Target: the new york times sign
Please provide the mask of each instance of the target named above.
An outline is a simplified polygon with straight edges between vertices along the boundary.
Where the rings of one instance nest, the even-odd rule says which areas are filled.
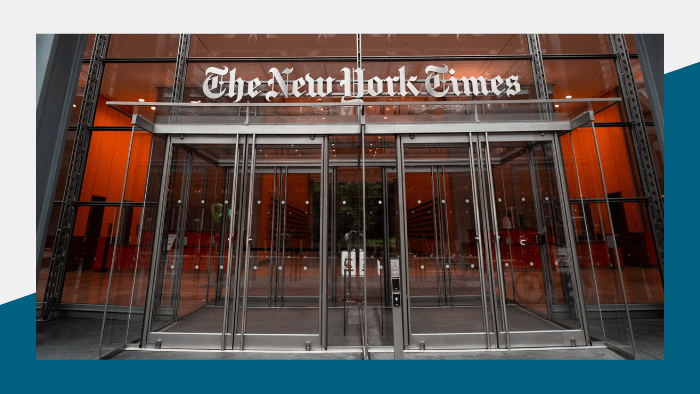
[[[246,80],[236,77],[236,69],[210,67],[205,70],[206,78],[202,86],[204,95],[212,99],[218,99],[224,96],[234,98],[233,102],[238,102],[245,96],[253,98],[262,93],[258,89],[264,84],[269,86],[265,95],[267,102],[281,94],[286,98],[293,96],[297,98],[305,94],[311,97],[324,97],[332,93],[332,85],[335,79],[331,77],[314,79],[308,72],[303,78],[289,80],[289,76],[294,69],[286,68],[281,72],[274,67],[269,70],[271,78],[264,82],[257,78]],[[426,75],[425,89],[428,94],[434,97],[444,97],[448,95],[461,96],[494,95],[498,97],[505,93],[509,98],[521,91],[517,76],[510,76],[504,79],[499,76],[487,79],[482,76],[477,77],[455,76],[455,70],[445,65],[441,67],[430,65],[425,68]],[[381,96],[393,97],[397,95],[404,97],[408,95],[418,96],[420,92],[413,84],[418,80],[417,76],[406,77],[405,67],[398,68],[398,76],[382,78],[376,77],[364,80],[364,69],[350,69],[346,67],[340,70],[344,73],[344,78],[338,83],[344,90],[343,101],[362,98],[365,92],[372,97]]]

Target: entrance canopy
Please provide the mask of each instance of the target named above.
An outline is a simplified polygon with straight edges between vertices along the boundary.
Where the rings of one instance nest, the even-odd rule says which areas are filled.
[[[280,134],[279,125],[285,125],[284,134],[340,134],[349,135],[362,133],[357,125],[364,125],[364,135],[386,134],[492,132],[545,131],[568,132],[595,120],[595,114],[622,100],[621,98],[590,98],[585,99],[551,100],[504,100],[400,102],[392,101],[370,102],[364,101],[315,103],[311,102],[276,103],[189,103],[137,102],[106,102],[109,106],[130,117],[137,115],[148,121],[138,125],[155,134]]]

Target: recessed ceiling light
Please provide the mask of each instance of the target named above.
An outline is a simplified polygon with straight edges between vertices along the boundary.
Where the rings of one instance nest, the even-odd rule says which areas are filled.
[[[568,95],[564,98],[569,99],[573,98],[572,97],[571,95]]]
[[[137,100],[140,102],[145,102],[145,100],[141,98]]]
[[[76,104],[73,104],[74,109],[76,106],[77,108]]]
[[[151,109],[154,110],[157,108],[154,106],[152,106]]]
[[[555,107],[557,108],[560,106],[557,104],[555,104]]]

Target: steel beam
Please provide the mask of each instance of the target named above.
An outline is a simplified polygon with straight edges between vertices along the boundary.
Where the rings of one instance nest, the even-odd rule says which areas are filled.
[[[75,202],[79,200],[82,183],[91,137],[90,127],[93,123],[99,95],[99,91],[104,67],[103,61],[106,56],[110,35],[106,34],[96,34],[85,89],[84,97],[81,106],[75,140],[72,151],[57,229],[56,239],[53,251],[42,305],[41,318],[46,320],[60,301],[68,256],[77,209]]]
[[[538,34],[527,34],[528,45],[530,53],[532,57],[531,61],[533,73],[533,78],[535,82],[536,99],[549,99],[546,80],[543,64],[543,60]],[[551,120],[552,116],[551,111],[551,107],[547,104],[540,104],[539,108],[542,120]]]
[[[662,280],[664,275],[664,209],[657,177],[642,111],[639,101],[638,94],[631,67],[630,57],[623,34],[610,34],[611,45],[616,56],[616,63],[623,99],[628,120],[632,123],[630,129],[641,182],[643,187],[644,194],[649,200],[647,208]]]
[[[174,103],[181,103],[183,100],[187,68],[187,58],[189,54],[191,38],[191,34],[181,34],[180,36],[177,56],[176,65],[176,70],[173,87],[171,102]]]

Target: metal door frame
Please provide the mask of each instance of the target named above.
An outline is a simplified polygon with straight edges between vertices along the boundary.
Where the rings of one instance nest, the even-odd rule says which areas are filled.
[[[497,314],[497,306],[492,302],[488,306],[484,295],[486,285],[490,286],[490,294],[496,294],[492,281],[481,281],[482,303],[485,331],[477,333],[415,334],[411,332],[410,319],[410,290],[408,284],[408,275],[407,222],[405,202],[405,175],[411,167],[443,165],[458,166],[462,163],[429,163],[413,165],[404,161],[404,147],[416,144],[455,143],[469,144],[475,215],[477,234],[488,234],[490,227],[494,229],[493,233],[498,235],[498,222],[495,215],[490,215],[493,219],[490,224],[484,209],[496,212],[494,192],[494,178],[492,172],[493,163],[490,157],[488,146],[489,142],[550,142],[551,146],[557,180],[557,190],[560,196],[560,205],[567,201],[568,192],[563,186],[562,179],[560,146],[557,135],[553,132],[480,133],[446,134],[396,135],[397,167],[400,196],[399,207],[400,213],[401,263],[403,334],[404,349],[411,350],[427,347],[434,349],[507,348],[558,346],[579,346],[589,343],[585,317],[581,312],[583,300],[575,248],[575,243],[571,244],[571,236],[567,237],[567,245],[573,260],[574,278],[574,296],[581,328],[573,330],[569,329],[538,331],[509,331],[507,327],[507,313],[503,310]],[[482,240],[479,244],[480,277],[487,275],[493,279],[493,265],[490,261],[491,251],[491,244]],[[494,244],[499,253],[495,253],[497,260],[497,277],[499,289],[504,289],[504,274],[502,266],[499,237],[495,237]],[[571,235],[571,219],[565,214],[569,212],[566,206],[561,206],[562,220]],[[506,304],[505,291],[499,291],[501,306]],[[495,321],[498,334],[488,325]],[[477,196],[477,182],[479,186],[480,196]],[[478,179],[474,176],[476,171],[480,172]],[[479,169],[486,161],[490,164]],[[486,150],[481,153],[482,143]],[[532,160],[528,154],[528,165]],[[478,150],[474,152],[475,143]],[[483,272],[485,266],[488,273]]]
[[[179,333],[151,331],[155,285],[164,228],[165,208],[172,161],[173,146],[193,144],[231,144],[235,149],[234,162],[211,163],[220,166],[232,167],[226,173],[234,172],[234,181],[229,185],[232,211],[229,234],[233,234],[235,225],[240,235],[252,209],[250,202],[253,195],[255,173],[268,172],[270,167],[280,166],[280,163],[260,163],[256,165],[256,146],[262,144],[289,145],[293,144],[316,145],[321,146],[321,161],[311,166],[318,167],[318,171],[313,170],[302,162],[284,162],[291,172],[297,172],[295,167],[303,167],[303,173],[328,171],[327,137],[303,136],[263,136],[249,135],[213,136],[183,135],[178,139],[169,136],[166,143],[165,166],[161,181],[161,191],[154,243],[152,263],[146,300],[146,310],[142,334],[142,347],[153,347],[158,341],[161,348],[213,349],[305,350],[307,340],[311,342],[312,349],[325,348],[327,328],[325,291],[327,284],[326,272],[327,262],[327,243],[322,235],[327,232],[327,193],[322,192],[328,189],[328,177],[321,177],[321,223],[319,311],[319,333],[311,335],[279,334],[241,334],[237,315],[243,302],[243,326],[245,319],[245,308],[247,304],[247,271],[242,272],[242,265],[247,270],[249,264],[241,262],[243,246],[249,251],[248,243],[240,236],[236,248],[236,258],[235,273],[231,270],[233,248],[229,247],[227,263],[223,326],[221,333]],[[240,198],[240,214],[235,218],[236,204]],[[243,295],[238,295],[242,279],[243,281]],[[250,221],[244,234],[250,233]],[[239,171],[242,178],[239,183],[238,176]],[[231,297],[231,287],[235,294]],[[247,208],[248,214],[243,213]],[[189,178],[189,173],[184,175]]]

